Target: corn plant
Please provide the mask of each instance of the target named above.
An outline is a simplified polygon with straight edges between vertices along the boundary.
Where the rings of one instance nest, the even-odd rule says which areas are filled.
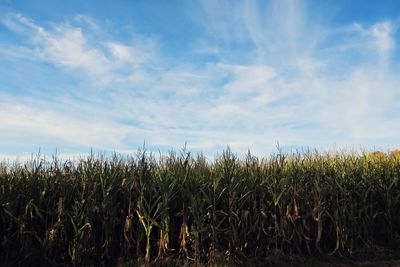
[[[389,249],[400,246],[400,151],[378,152],[321,153],[308,151],[300,153],[277,153],[265,158],[258,158],[248,153],[242,158],[227,149],[213,161],[200,154],[194,156],[185,149],[178,153],[161,154],[158,158],[143,150],[130,157],[94,155],[74,161],[61,161],[55,156],[49,160],[40,155],[33,157],[31,161],[21,164],[6,162],[0,164],[0,264],[13,265],[81,265],[114,264],[122,261],[137,264],[166,264],[171,260],[181,265],[212,266],[226,261],[234,264],[252,259],[274,255],[351,255],[361,250],[378,246]]]

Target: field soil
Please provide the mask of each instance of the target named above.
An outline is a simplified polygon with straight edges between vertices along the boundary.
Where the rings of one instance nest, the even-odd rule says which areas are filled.
[[[212,265],[218,267],[233,267],[237,266],[242,267],[355,267],[400,267],[400,259],[394,259],[390,260],[384,259],[358,260],[341,259],[333,258],[328,259],[314,258],[299,258],[295,259],[272,259],[248,262],[240,264],[231,264],[223,263]],[[158,266],[156,267],[165,266],[171,267],[176,266],[191,266],[186,264],[181,265],[181,264],[174,262],[169,262],[167,263],[150,265],[153,266]],[[117,266],[119,267],[142,266],[137,264],[124,263]]]
[[[400,260],[369,260],[365,261],[361,260],[357,261],[353,260],[340,260],[334,261],[336,260],[309,259],[305,259],[299,262],[291,262],[279,261],[273,262],[248,265],[246,266],[263,266],[268,267],[266,266],[287,267],[317,267],[349,267],[353,266],[364,267],[396,267],[400,266]]]
[[[300,256],[286,256],[272,257],[261,259],[251,259],[242,263],[232,263],[222,262],[211,265],[217,267],[296,267],[370,267],[400,267],[400,252],[386,251],[377,253],[375,252],[363,255],[358,255],[350,257],[328,256],[322,256],[318,257],[314,256],[310,257]],[[187,267],[192,266],[186,262],[181,262],[173,260],[168,260],[164,262],[153,263],[151,266],[160,267],[166,267],[183,266]],[[118,264],[118,267],[130,267],[143,266],[142,264],[134,263],[124,263]]]
[[[400,249],[392,249],[392,250],[379,247],[375,247],[374,249],[363,250],[353,254],[352,256],[288,256],[278,255],[260,259],[249,259],[248,261],[241,263],[230,263],[222,262],[211,265],[218,267],[237,267],[235,266],[244,267],[354,267],[400,267]],[[172,260],[168,260],[163,263],[156,263],[152,265],[158,267],[165,266],[169,267],[176,266],[192,266],[186,263],[182,263]],[[119,267],[138,266],[134,264],[120,264]]]
[[[291,257],[283,257],[271,258],[267,260],[255,262],[250,261],[250,263],[241,265],[242,266],[250,266],[254,267],[259,266],[265,267],[269,266],[284,267],[349,267],[353,266],[362,267],[400,267],[400,249],[392,250],[377,248],[373,251],[363,251],[348,257],[332,256],[308,257],[299,257],[295,256]]]

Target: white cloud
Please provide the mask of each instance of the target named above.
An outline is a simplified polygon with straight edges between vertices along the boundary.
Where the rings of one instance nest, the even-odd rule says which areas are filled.
[[[394,46],[394,41],[392,35],[391,37],[392,31],[392,25],[390,22],[384,21],[386,22],[380,22],[373,25],[370,30],[370,34],[375,38],[376,46],[379,53],[384,54],[388,53]]]
[[[276,73],[274,69],[268,66],[257,66],[235,65],[230,65],[222,64],[217,66],[221,68],[221,69],[228,72],[233,75],[233,79],[226,85],[224,87],[225,91],[235,94],[237,94],[241,92],[246,93],[252,93],[252,92],[261,94],[269,90],[267,87],[270,80],[276,76]]]
[[[273,1],[270,5],[261,7],[252,1],[232,5],[225,2],[205,1],[204,13],[198,14],[207,33],[208,39],[193,40],[194,44],[209,43],[205,51],[200,49],[198,53],[211,53],[219,60],[200,64],[166,61],[156,53],[157,42],[138,35],[136,42],[122,43],[111,38],[94,40],[83,25],[73,27],[67,23],[54,24],[48,28],[19,15],[7,19],[4,25],[24,36],[31,36],[30,48],[42,60],[49,61],[57,66],[85,73],[93,80],[104,81],[94,85],[102,92],[90,90],[94,86],[90,82],[87,88],[80,88],[81,99],[67,99],[65,95],[59,96],[61,102],[53,102],[53,98],[43,99],[39,104],[33,96],[16,107],[20,100],[10,97],[5,92],[0,103],[0,139],[27,142],[35,141],[122,151],[130,151],[145,140],[149,145],[179,148],[187,141],[189,148],[214,152],[228,145],[235,151],[243,152],[249,148],[257,154],[264,154],[275,149],[277,141],[282,145],[328,147],[335,145],[381,145],[396,144],[399,140],[396,134],[400,129],[396,122],[400,119],[400,113],[393,111],[400,105],[399,78],[389,72],[390,52],[396,49],[391,22],[378,22],[370,27],[360,24],[355,24],[338,29],[327,29],[310,26],[305,6],[296,1]],[[75,17],[76,22],[90,24],[95,34],[100,27],[88,17]],[[231,50],[232,43],[249,45],[236,57],[236,50]],[[341,40],[327,47],[326,42],[332,39]],[[353,55],[357,55],[357,60],[350,62]],[[383,58],[386,63],[374,64]],[[378,55],[371,55],[372,48]]]
[[[82,69],[93,74],[105,74],[108,70],[109,62],[99,50],[95,48],[88,48],[86,40],[82,33],[81,29],[70,29],[62,27],[56,28],[56,33],[51,35],[45,35],[37,41],[43,46],[43,50],[40,53],[43,59],[51,59],[57,64],[68,67]]]
[[[58,153],[60,152],[49,154],[41,154],[29,152],[25,152],[18,155],[12,154],[0,154],[0,164],[3,163],[19,163],[24,164],[22,163],[28,162],[32,160],[38,159],[38,157],[47,161],[52,161],[53,157],[53,155],[56,156],[57,160],[62,162],[65,161],[70,161],[75,162],[90,156],[90,154],[88,153],[74,153],[68,152]]]
[[[101,30],[95,22],[87,16],[78,15],[73,19],[77,23],[84,23],[79,26],[73,26],[69,23],[52,24],[47,27],[40,26],[32,20],[20,14],[10,14],[3,20],[3,24],[13,31],[22,35],[30,40],[30,55],[44,61],[51,62],[59,66],[74,70],[83,71],[89,75],[95,81],[105,84],[115,81],[130,81],[132,76],[138,79],[141,73],[140,67],[148,67],[152,59],[154,47],[154,43],[151,39],[138,37],[133,44],[124,44],[114,41],[92,40],[84,33],[90,29],[94,35],[98,34],[101,39]],[[89,24],[89,28],[82,28]],[[122,69],[124,78],[120,74]],[[23,48],[28,51],[28,46]]]
[[[370,30],[371,34],[375,39],[375,44],[377,49],[380,56],[380,64],[384,67],[386,68],[389,63],[389,57],[390,51],[394,48],[395,44],[394,40],[392,36],[392,23],[386,21],[384,22],[377,23],[372,26]]]
[[[68,115],[68,114],[56,112],[49,107],[46,109],[34,107],[33,104],[27,103],[16,105],[13,103],[7,103],[2,101],[0,109],[0,118],[2,123],[0,136],[5,139],[15,138],[23,140],[27,138],[25,142],[29,143],[31,141],[40,142],[44,140],[53,141],[53,143],[62,142],[69,145],[73,144],[88,147],[93,146],[102,149],[117,149],[122,147],[121,140],[128,130],[129,132],[129,127],[114,124],[111,122],[94,122],[75,117],[77,114]]]
[[[132,66],[138,66],[136,65],[147,63],[150,59],[151,61],[151,51],[148,50],[151,49],[152,44],[149,44],[150,48],[148,47],[135,47],[113,42],[108,42],[106,45],[113,57],[113,59],[119,62],[124,63],[130,63],[134,65]]]

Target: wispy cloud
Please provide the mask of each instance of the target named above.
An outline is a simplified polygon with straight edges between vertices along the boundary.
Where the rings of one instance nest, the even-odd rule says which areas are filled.
[[[397,49],[394,22],[388,20],[366,25],[356,22],[346,25],[329,27],[313,18],[304,2],[286,0],[262,4],[255,1],[245,1],[240,3],[207,1],[191,12],[203,29],[193,41],[194,53],[214,56],[199,62],[178,62],[168,57],[161,40],[137,34],[133,41],[123,42],[114,39],[112,32],[104,33],[100,23],[89,17],[79,15],[64,22],[39,23],[19,14],[10,14],[1,21],[7,28],[27,40],[17,45],[35,60],[52,64],[55,68],[89,78],[80,87],[39,100],[33,95],[19,99],[6,90],[1,93],[0,108],[0,139],[29,144],[34,140],[41,145],[92,147],[105,150],[132,151],[145,140],[147,144],[167,148],[179,148],[187,141],[190,148],[212,153],[229,145],[236,151],[244,151],[248,148],[260,155],[275,148],[277,141],[282,145],[291,147],[306,146],[327,148],[335,144],[350,146],[381,146],[398,145],[400,93],[398,86],[400,79],[392,65],[392,53]],[[19,58],[11,53],[2,53],[7,57]],[[74,90],[79,92],[79,97],[71,95]],[[5,41],[0,47],[11,47]]]
[[[77,15],[71,20],[79,26],[74,26],[69,22],[63,22],[56,24],[52,23],[47,27],[38,25],[32,20],[20,14],[9,14],[3,19],[3,23],[10,29],[28,38],[27,46],[31,47],[31,55],[34,59],[52,63],[60,67],[84,72],[96,79],[106,83],[111,82],[115,79],[121,79],[120,71],[125,69],[124,75],[129,74],[130,76],[135,69],[150,63],[153,44],[151,40],[141,39],[137,42],[133,44],[126,44],[104,40],[91,39],[87,33],[89,31],[96,38],[101,38],[101,31],[98,25],[91,19],[85,16]]]

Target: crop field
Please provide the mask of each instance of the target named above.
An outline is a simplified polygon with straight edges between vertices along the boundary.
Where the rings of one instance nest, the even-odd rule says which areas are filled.
[[[250,155],[239,157],[228,149],[212,161],[201,155],[193,156],[185,151],[157,156],[142,151],[131,157],[92,155],[77,161],[45,160],[38,158],[26,163],[3,163],[0,168],[0,264],[17,265],[106,265],[128,263],[135,265],[160,265],[175,262],[189,266],[212,266],[222,262],[237,264],[274,255],[301,255],[306,257],[319,255],[350,256],[359,251],[376,247],[390,249],[400,246],[400,152],[324,153],[287,154],[277,153],[262,159]]]

